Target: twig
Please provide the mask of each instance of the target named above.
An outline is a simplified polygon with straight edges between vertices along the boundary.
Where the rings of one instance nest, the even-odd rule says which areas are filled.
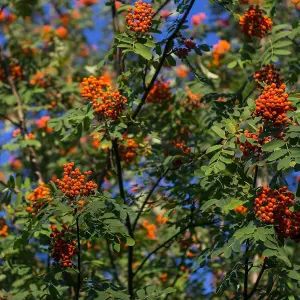
[[[249,259],[248,255],[249,247],[249,239],[247,239],[246,242],[245,259],[245,264],[244,262],[245,267],[244,284],[244,300],[248,300],[248,279],[249,267],[248,269]]]
[[[171,241],[184,232],[188,229],[189,229],[191,225],[187,226],[183,229],[178,232],[171,237],[158,247],[147,255],[147,257],[146,257],[138,268],[133,275],[134,278],[140,270],[141,270],[144,265],[148,260],[151,256],[171,242]],[[204,224],[199,224],[192,226],[194,227],[208,225],[213,223],[202,223]]]
[[[133,113],[132,115],[132,119],[135,119],[139,113],[143,106],[148,96],[148,95],[152,88],[156,80],[167,57],[173,40],[176,36],[180,29],[184,23],[189,13],[195,2],[195,0],[191,0],[191,1],[183,16],[179,22],[178,23],[175,29],[172,33],[167,39],[167,40],[163,53],[156,70],[148,86],[144,92],[144,93],[140,102],[136,109]]]
[[[0,117],[2,117],[2,118],[7,120],[13,124],[15,126],[19,128],[20,128],[20,124],[14,121],[5,115],[1,113],[0,112]]]
[[[120,280],[118,276],[118,272],[116,266],[114,262],[114,260],[112,252],[110,248],[110,245],[107,239],[106,240],[108,253],[110,260],[111,265],[113,269],[113,275],[115,279],[118,283],[120,286],[121,287],[123,288],[123,285]]]
[[[170,167],[168,167],[157,180],[150,190],[145,199],[134,221],[134,222],[132,227],[133,233],[135,229],[139,219],[142,213],[144,208],[146,205],[148,200],[149,200],[156,188],[159,184],[160,182],[164,177],[170,169]]]
[[[77,242],[78,246],[77,259],[77,267],[78,271],[77,282],[76,296],[76,300],[80,299],[79,298],[79,296],[81,285],[81,253],[80,240],[79,223],[79,217],[77,217],[76,220],[76,224]],[[77,212],[77,208],[75,211],[75,215]]]
[[[267,267],[266,265],[266,261],[264,259],[264,262],[259,274],[255,283],[252,290],[251,291],[248,296],[248,300],[249,299],[253,296],[257,289],[260,281],[263,275],[263,274]]]
[[[248,238],[246,241],[245,258],[245,267],[244,284],[244,293],[243,291],[244,296],[244,300],[248,300],[249,299],[248,294],[248,279],[249,267],[248,269],[249,259],[248,255],[249,249],[249,244],[250,242]],[[256,166],[255,169],[254,177],[253,179],[253,183],[252,187],[255,188],[257,183],[258,171],[258,166]]]
[[[118,140],[114,138],[113,143],[113,148],[114,150],[116,163],[117,171],[118,182],[120,195],[126,204],[126,197],[123,182],[121,160],[119,153],[118,144]],[[132,300],[133,299],[134,299],[133,276],[133,271],[132,267],[133,261],[133,246],[128,246],[128,292]],[[128,232],[131,238],[134,238],[134,236],[131,225],[130,217],[127,214],[126,221],[126,226],[128,230]]]
[[[28,133],[27,131],[25,118],[22,106],[22,102],[12,77],[11,76],[9,71],[9,67],[3,54],[2,48],[0,48],[0,51],[1,61],[4,68],[6,78],[9,84],[13,94],[17,101],[17,113],[19,121],[19,127],[23,136],[25,137]],[[43,182],[43,178],[40,169],[40,165],[37,159],[37,155],[33,147],[29,146],[28,147],[29,155],[31,164],[35,174],[37,176],[38,182]]]
[[[162,9],[164,9],[164,7],[168,5],[170,1],[171,0],[166,0],[156,11],[153,16],[154,19],[158,14],[159,14]]]

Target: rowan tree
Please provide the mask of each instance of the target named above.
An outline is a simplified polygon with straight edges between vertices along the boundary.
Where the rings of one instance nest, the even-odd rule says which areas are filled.
[[[245,299],[300,299],[300,260],[298,255],[300,236],[299,178],[296,173],[300,171],[300,80],[300,2],[296,0],[214,0],[207,2],[206,12],[198,10],[200,1],[192,0],[78,0],[74,1],[54,0],[2,0],[0,8],[0,102],[1,157],[0,192],[0,299]]]

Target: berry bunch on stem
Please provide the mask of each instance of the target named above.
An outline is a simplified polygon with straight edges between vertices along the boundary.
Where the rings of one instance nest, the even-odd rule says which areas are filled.
[[[72,233],[67,225],[63,225],[63,230],[59,231],[56,226],[52,225],[51,227],[52,233],[50,234],[51,242],[49,249],[51,252],[51,257],[55,260],[51,263],[54,265],[58,264],[62,268],[72,267],[72,262],[73,256],[79,252],[76,248],[76,241],[72,237]]]
[[[254,6],[250,5],[249,9],[245,12],[244,16],[239,16],[239,24],[241,25],[241,29],[244,34],[249,37],[256,37],[261,38],[265,36],[272,28],[273,23],[271,19],[267,16],[265,16],[262,9],[260,9],[258,5]]]
[[[126,22],[128,27],[130,31],[145,33],[150,31],[152,24],[152,18],[154,14],[154,10],[152,9],[152,5],[146,3],[141,0],[138,1],[134,3],[135,7],[134,9],[130,8],[128,10],[128,14],[126,17]]]

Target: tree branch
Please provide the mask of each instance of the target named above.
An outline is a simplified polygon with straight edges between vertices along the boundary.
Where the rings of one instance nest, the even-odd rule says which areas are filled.
[[[266,259],[265,259],[262,267],[255,283],[252,290],[251,291],[248,296],[248,300],[249,299],[253,296],[257,289],[260,281],[263,275],[265,270],[267,269],[266,263]]]
[[[171,0],[166,0],[156,11],[153,16],[154,19],[160,12],[160,11],[164,9],[164,7],[168,5],[170,1]]]
[[[134,221],[134,222],[132,227],[133,233],[135,229],[139,219],[142,213],[144,208],[146,205],[148,200],[149,200],[156,188],[159,184],[160,182],[164,177],[170,169],[170,167],[168,167],[157,180],[150,190],[145,199]]]
[[[119,188],[120,195],[126,205],[126,198],[123,181],[121,163],[121,159],[119,153],[118,144],[118,140],[114,138],[113,143],[113,148],[114,150],[117,169],[117,173]],[[133,261],[133,246],[128,246],[128,292],[132,300],[133,299],[134,299],[133,276],[133,271],[132,267]],[[134,237],[131,225],[130,217],[127,214],[126,220],[126,224],[128,231],[129,234],[131,238],[135,238]]]
[[[188,226],[187,226],[183,229],[178,232],[171,237],[158,247],[147,255],[147,257],[146,257],[138,268],[133,275],[135,277],[140,270],[141,270],[144,265],[148,260],[151,256],[161,249],[163,248],[174,239],[178,236],[184,232],[188,229],[189,229],[191,225],[190,225]],[[192,226],[194,227],[203,226],[205,225],[209,225],[213,223],[202,223],[204,224],[198,224]]]
[[[173,40],[176,36],[180,29],[184,23],[195,2],[195,0],[191,0],[189,5],[180,21],[178,23],[175,29],[172,33],[167,39],[167,40],[163,53],[156,70],[155,73],[152,78],[142,97],[141,101],[132,115],[132,119],[135,119],[139,113],[147,98],[149,93],[151,90],[156,80],[167,57]]]

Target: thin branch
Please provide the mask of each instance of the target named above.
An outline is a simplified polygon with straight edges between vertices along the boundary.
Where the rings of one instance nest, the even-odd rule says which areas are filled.
[[[81,252],[80,237],[79,226],[79,222],[78,218],[80,217],[77,217],[76,220],[76,226],[77,242],[78,246],[77,259],[77,268],[78,272],[77,281],[76,298],[74,299],[78,300],[79,299],[79,295],[81,286]],[[75,211],[75,215],[77,212],[77,208]]]
[[[0,112],[0,117],[7,120],[15,126],[19,128],[20,128],[20,124],[14,121],[5,115],[1,113]]]
[[[171,241],[184,232],[188,229],[189,229],[191,225],[190,225],[188,226],[187,226],[183,229],[178,232],[171,237],[158,247],[147,255],[147,257],[146,257],[138,268],[133,275],[135,277],[140,270],[141,270],[144,265],[152,255],[159,251],[161,249],[165,247],[167,247],[165,246],[171,242]],[[192,226],[195,227],[207,225],[213,224],[211,223],[202,223],[204,224],[199,224]]]
[[[246,241],[245,257],[245,261],[244,265],[245,267],[244,284],[244,293],[243,291],[244,296],[244,300],[248,300],[249,299],[248,292],[248,283],[249,265],[249,256],[248,258],[249,246],[250,242],[248,238]],[[258,166],[256,166],[255,169],[253,181],[253,183],[252,187],[255,188],[257,183],[258,171]]]
[[[117,173],[119,189],[120,195],[126,205],[126,198],[123,181],[122,173],[121,160],[118,147],[118,140],[114,138],[113,143],[113,148],[114,150],[117,169]],[[133,299],[134,299],[133,276],[133,271],[132,267],[133,263],[133,246],[128,246],[128,292],[132,300]],[[126,226],[128,230],[128,232],[131,238],[135,238],[132,230],[131,223],[129,215],[127,215],[126,220]]]
[[[108,253],[109,259],[110,257],[110,262],[113,269],[113,275],[115,279],[120,286],[121,287],[123,288],[123,285],[120,280],[118,276],[118,271],[116,266],[114,262],[113,254],[110,248],[110,245],[107,239],[106,240]]]
[[[156,188],[159,184],[160,182],[165,176],[170,169],[170,167],[168,167],[157,180],[150,190],[145,199],[134,221],[134,222],[132,227],[133,233],[135,229],[139,219],[146,205],[148,200],[149,200]]]
[[[27,131],[25,118],[22,106],[22,102],[20,96],[18,92],[15,84],[12,77],[11,76],[9,71],[9,67],[5,56],[4,56],[2,48],[0,48],[0,50],[1,62],[4,68],[6,78],[9,84],[13,94],[17,101],[17,113],[19,121],[19,127],[23,136],[25,137],[28,133]],[[41,173],[40,170],[40,165],[37,159],[37,155],[33,147],[29,146],[28,147],[29,155],[31,164],[35,174],[38,180],[38,182],[43,182],[43,178]]]
[[[249,267],[248,269],[249,259],[248,255],[249,249],[249,239],[247,239],[246,244],[245,257],[245,261],[244,265],[245,269],[244,280],[244,293],[243,291],[244,296],[244,300],[248,300],[248,279]]]
[[[170,2],[170,0],[166,0],[156,11],[153,16],[154,19],[161,11],[162,10],[163,10],[165,6],[167,6]]]
[[[264,272],[267,268],[266,264],[266,260],[264,260],[264,262],[259,274],[255,283],[252,290],[251,291],[248,296],[248,300],[249,299],[253,296],[257,289],[260,281],[264,273]]]
[[[167,40],[163,53],[156,70],[148,86],[145,90],[141,100],[135,111],[134,111],[132,115],[132,119],[135,119],[139,113],[143,106],[148,96],[148,95],[152,88],[160,72],[167,57],[173,40],[176,36],[185,21],[195,2],[195,0],[191,0],[191,1],[183,16],[179,22],[178,23],[175,29],[172,33],[167,39]]]

